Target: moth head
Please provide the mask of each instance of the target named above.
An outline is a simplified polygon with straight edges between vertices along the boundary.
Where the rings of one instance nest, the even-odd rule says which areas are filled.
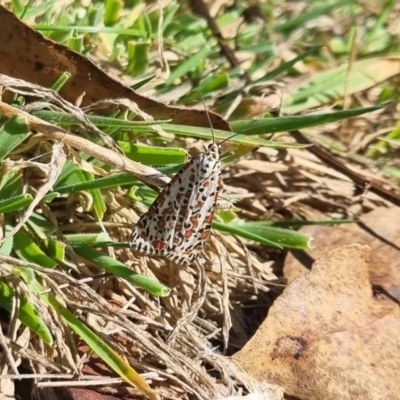
[[[208,152],[217,153],[219,155],[223,154],[222,153],[222,149],[220,145],[215,143],[211,143],[207,148]]]

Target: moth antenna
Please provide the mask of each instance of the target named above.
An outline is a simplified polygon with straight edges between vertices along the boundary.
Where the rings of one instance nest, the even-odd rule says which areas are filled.
[[[203,95],[200,93],[202,100],[206,113],[210,126],[210,127],[212,134],[213,143],[215,144],[215,134],[213,129],[211,120],[207,109]],[[234,133],[233,135],[225,139],[221,142],[219,143],[219,147],[220,146],[227,141],[238,135],[240,135],[240,133]]]
[[[231,140],[232,138],[241,134],[242,133],[235,133],[229,137],[225,139],[221,142],[220,141],[220,145],[221,145],[227,141]]]
[[[214,131],[213,129],[211,120],[206,106],[204,98],[202,94],[203,93],[200,93],[202,100],[206,113],[210,126],[210,127],[212,134],[213,143],[215,144],[215,136]]]

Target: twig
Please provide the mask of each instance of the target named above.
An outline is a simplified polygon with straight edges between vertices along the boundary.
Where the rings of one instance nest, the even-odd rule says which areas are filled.
[[[329,150],[320,145],[316,142],[310,139],[298,130],[290,131],[290,133],[297,142],[303,144],[311,144],[312,146],[308,147],[307,150],[316,156],[323,162],[347,176],[353,181],[362,192],[369,190],[374,193],[400,207],[400,195],[392,191],[385,188],[380,184],[369,179],[362,175],[355,172],[346,166]]]
[[[18,368],[11,351],[7,344],[2,332],[1,328],[0,330],[0,347],[2,348],[3,354],[7,360],[8,364],[11,368],[15,375],[18,375]],[[6,366],[2,365],[1,367],[3,368]],[[4,362],[4,359],[1,361]]]
[[[223,36],[218,26],[213,18],[210,14],[208,7],[203,0],[189,0],[190,7],[194,13],[199,15],[205,18],[212,33],[216,38],[221,49],[221,53],[225,55],[230,64],[232,68],[239,67],[242,72],[242,76],[246,82],[246,84],[251,84],[252,81],[246,70],[242,69],[240,62],[237,58],[235,53],[228,44],[226,40]]]

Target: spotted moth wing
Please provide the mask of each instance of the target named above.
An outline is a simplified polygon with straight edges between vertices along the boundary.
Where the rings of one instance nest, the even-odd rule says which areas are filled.
[[[209,238],[211,225],[221,183],[220,146],[212,143],[203,154],[189,161],[182,168],[162,191],[144,215],[140,218],[131,235],[131,248],[144,255],[150,255],[161,256],[172,260],[180,264],[187,265],[197,258]]]

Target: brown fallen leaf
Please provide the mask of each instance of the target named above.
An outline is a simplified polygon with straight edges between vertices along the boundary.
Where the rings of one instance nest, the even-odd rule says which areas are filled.
[[[210,126],[206,110],[198,110],[166,105],[141,95],[105,73],[86,57],[64,46],[44,37],[20,20],[11,12],[0,4],[0,73],[46,87],[51,87],[63,72],[71,72],[71,77],[60,91],[61,96],[73,103],[84,94],[81,105],[86,106],[98,101],[109,99],[126,98],[138,104],[139,108],[157,119],[172,119],[172,123],[205,127]],[[216,129],[232,131],[229,123],[216,113],[209,111],[212,126]]]
[[[313,237],[312,248],[306,252],[296,251],[287,255],[284,267],[284,275],[290,282],[299,275],[309,272],[313,261],[329,251],[342,245],[356,243],[367,245],[372,249],[369,264],[370,280],[372,284],[383,288],[400,301],[400,214],[398,206],[391,208],[379,208],[361,217],[358,223],[330,226],[304,226],[300,231]]]
[[[369,281],[368,270],[369,247],[360,245],[341,246],[325,255],[315,263],[311,272],[294,280],[272,306],[267,318],[254,336],[242,350],[233,357],[246,371],[258,379],[282,386],[288,394],[309,400],[400,399],[400,364],[397,359],[400,349],[400,308],[395,304],[388,301],[382,302],[374,298]]]

